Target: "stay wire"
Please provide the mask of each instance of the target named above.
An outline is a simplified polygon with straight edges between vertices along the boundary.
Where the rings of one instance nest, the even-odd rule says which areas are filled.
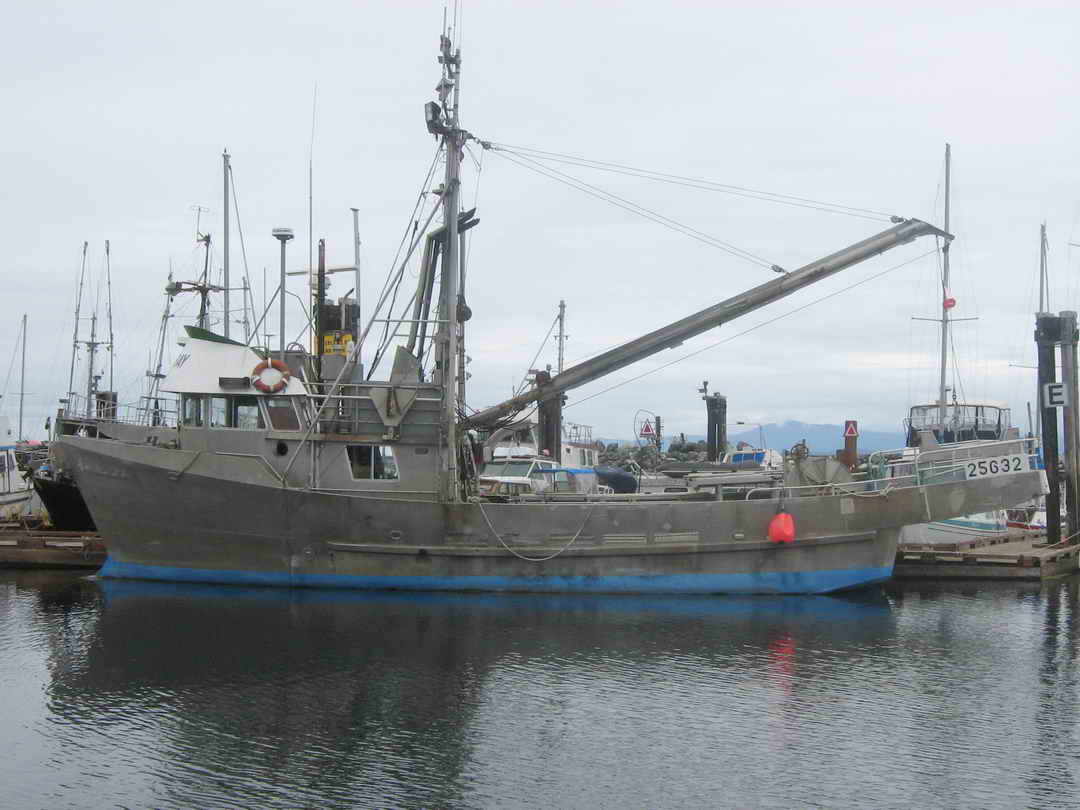
[[[876,220],[889,220],[893,215],[882,211],[834,203],[746,187],[639,168],[623,164],[597,160],[527,147],[491,142],[489,147],[494,151],[511,151],[517,154],[525,152],[538,159],[569,163],[586,167],[705,190],[709,190],[784,204]]]
[[[556,181],[622,209],[647,219],[676,232],[728,253],[765,269],[775,269],[777,265],[765,259],[659,213],[567,174],[535,162],[522,155],[512,156],[504,151],[495,152],[504,159],[536,172]]]
[[[745,330],[655,367],[633,377],[577,400],[564,406],[564,410],[626,385],[731,341],[823,302],[913,263],[932,254],[935,250],[931,250],[903,262],[801,306],[750,327]]]
[[[540,346],[527,368],[526,374],[518,387],[514,390],[514,397],[523,391],[528,379],[528,369],[534,368],[536,362],[546,345],[558,321],[558,315],[556,315],[547,333],[541,342]]]

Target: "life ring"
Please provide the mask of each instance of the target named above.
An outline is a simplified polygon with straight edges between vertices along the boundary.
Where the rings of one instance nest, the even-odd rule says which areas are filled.
[[[287,365],[278,358],[261,361],[251,372],[252,384],[255,389],[264,394],[272,394],[280,392],[287,387],[291,374]],[[269,380],[263,378],[264,372]]]

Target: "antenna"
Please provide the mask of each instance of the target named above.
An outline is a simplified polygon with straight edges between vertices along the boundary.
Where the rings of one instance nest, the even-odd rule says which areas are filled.
[[[210,212],[210,208],[197,204],[193,204],[187,209],[196,213],[196,222],[195,235],[196,241],[200,241],[202,237],[200,226],[201,224],[201,214]]]

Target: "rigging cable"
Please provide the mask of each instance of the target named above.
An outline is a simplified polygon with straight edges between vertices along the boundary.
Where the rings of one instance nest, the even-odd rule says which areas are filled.
[[[833,203],[746,187],[638,168],[622,164],[585,158],[554,152],[492,142],[489,147],[494,151],[508,151],[518,154],[527,153],[535,159],[564,163],[676,185],[754,199],[878,221],[891,219],[891,214],[871,209]]]
[[[514,397],[523,391],[528,380],[528,370],[534,368],[536,361],[546,345],[559,319],[557,314],[547,333],[541,342],[540,346],[529,365],[520,385],[514,389]]]
[[[817,299],[794,309],[757,324],[743,331],[730,336],[680,357],[662,364],[621,382],[577,400],[564,406],[564,410],[621,387],[709,350],[734,340],[758,329],[776,322],[850,290],[872,281],[930,255],[935,251],[931,250]]]
[[[240,239],[244,269],[244,277],[247,287],[245,305],[245,322],[247,318],[247,312],[246,308],[249,302],[254,315],[255,309],[252,287],[250,277],[244,237],[240,217],[236,189],[235,179],[232,165],[230,162],[229,169],[230,188],[232,195],[238,233]],[[251,338],[245,334],[245,340],[247,341]],[[269,346],[269,337],[265,341]]]
[[[765,269],[779,270],[779,266],[763,258],[664,215],[553,168],[542,165],[526,156],[515,153],[513,157],[504,150],[494,152],[503,158],[542,175],[629,212],[650,220],[662,226],[728,253]]]

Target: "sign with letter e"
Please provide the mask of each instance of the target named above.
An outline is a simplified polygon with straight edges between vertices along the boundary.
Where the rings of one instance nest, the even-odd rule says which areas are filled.
[[[1069,405],[1067,391],[1063,382],[1052,382],[1043,384],[1043,408],[1061,407]]]

